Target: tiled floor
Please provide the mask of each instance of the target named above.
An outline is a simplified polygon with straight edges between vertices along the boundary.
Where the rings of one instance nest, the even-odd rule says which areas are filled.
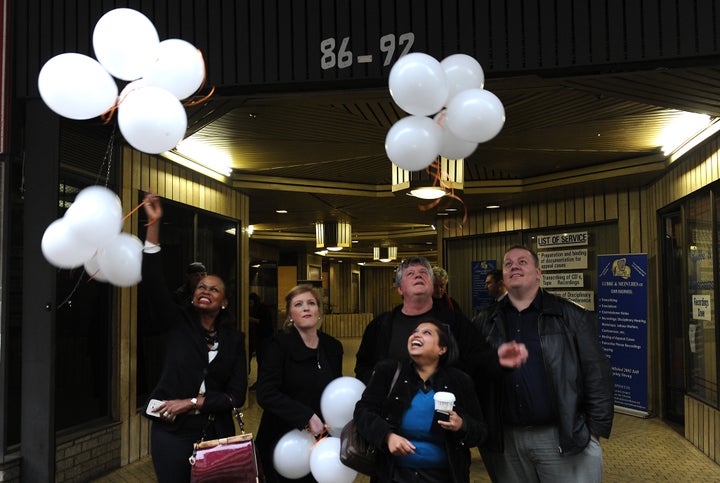
[[[694,447],[680,434],[674,429],[657,418],[643,419],[616,413],[611,438],[602,442],[605,466],[605,481],[615,483],[668,482],[720,482],[720,467]],[[95,481],[104,483],[137,482],[155,482],[151,459],[148,457],[131,464]],[[247,431],[254,432],[258,426],[262,411],[255,401],[254,392],[250,392],[249,406],[244,412]],[[344,362],[344,375],[353,375],[354,357],[359,339],[343,339],[346,356]],[[477,451],[473,451],[471,474],[471,482],[490,482]],[[370,479],[361,475],[354,481],[358,483],[367,483]],[[253,367],[250,382],[253,382],[256,375]]]

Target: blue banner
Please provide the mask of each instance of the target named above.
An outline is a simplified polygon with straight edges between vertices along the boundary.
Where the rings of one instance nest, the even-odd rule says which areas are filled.
[[[615,388],[615,409],[626,409],[629,414],[648,415],[647,313],[648,315],[647,254],[622,254],[620,255],[598,255],[598,286],[597,309],[600,341],[612,365]]]
[[[471,261],[472,304],[473,310],[479,310],[488,306],[493,300],[488,293],[485,283],[488,273],[497,268],[496,260]]]

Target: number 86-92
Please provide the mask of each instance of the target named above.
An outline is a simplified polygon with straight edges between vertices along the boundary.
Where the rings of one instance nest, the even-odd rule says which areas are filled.
[[[323,70],[335,68],[341,69],[349,67],[353,64],[354,58],[352,51],[348,50],[348,45],[351,37],[343,37],[336,54],[336,40],[333,36],[321,41],[320,48],[322,55],[320,63]],[[379,43],[379,49],[384,55],[383,65],[388,66],[392,61],[397,47],[402,47],[402,51],[398,57],[407,54],[410,50],[414,42],[414,33],[409,32],[400,35],[396,40],[395,34],[388,34],[381,37]],[[358,55],[359,62],[372,62],[372,54]]]

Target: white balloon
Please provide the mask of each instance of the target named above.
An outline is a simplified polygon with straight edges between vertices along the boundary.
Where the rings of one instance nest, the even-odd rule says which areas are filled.
[[[158,154],[173,148],[181,141],[185,134],[187,126],[187,116],[184,108],[176,96],[164,89],[152,86],[148,86],[130,90],[118,104],[118,125],[121,132],[128,143],[138,150],[151,154]]]
[[[118,88],[114,79],[95,59],[78,53],[65,53],[53,57],[44,64],[38,76],[38,87],[41,97],[47,106],[56,113],[64,117],[77,120],[84,120],[99,116],[112,107],[117,100]]]
[[[122,207],[119,197],[112,191],[104,187],[96,185],[85,188],[81,191],[65,214],[64,218],[73,232],[77,237],[98,248],[110,242],[121,232],[123,220]]]
[[[167,39],[159,43],[158,56],[143,75],[143,79],[150,85],[164,88],[181,100],[190,96],[198,90],[202,84],[205,77],[205,66],[202,54],[193,44],[180,39]]]
[[[422,116],[408,116],[396,122],[389,130],[385,142],[385,147],[388,158],[399,167],[411,171],[422,170],[433,162],[439,152],[442,133],[442,128],[430,118]]]
[[[315,439],[308,431],[293,429],[281,437],[274,449],[273,454],[273,465],[276,471],[285,478],[294,479],[302,478],[310,473],[310,459],[312,447],[316,443]]]
[[[448,97],[448,104],[455,95],[465,90],[476,88],[483,89],[485,80],[483,69],[477,60],[470,56],[465,54],[454,54],[447,57],[440,62],[446,77],[449,90]]]
[[[96,247],[78,238],[70,229],[69,225],[64,218],[60,218],[51,223],[46,229],[41,241],[41,250],[47,261],[54,266],[59,268],[68,269],[75,268],[83,265],[84,262],[92,257],[96,250]]]
[[[340,439],[336,437],[328,437],[320,440],[312,450],[310,457],[310,467],[313,476],[318,483],[350,483],[354,481],[357,475],[356,471],[344,465],[340,460]]]
[[[107,282],[109,281],[106,275],[101,271],[96,254],[89,259],[84,262],[84,267],[85,271],[89,277],[96,281],[103,282]]]
[[[431,56],[423,53],[410,53],[399,58],[392,68],[389,77],[389,89],[392,97],[399,107],[410,114],[422,116],[431,115],[439,111],[444,105],[447,99],[449,90],[445,74],[439,62]]]
[[[356,403],[359,401],[365,388],[365,384],[359,380],[353,377],[343,376],[335,379],[328,384],[321,395],[320,406],[324,422],[331,428],[331,434],[336,433],[338,436],[343,427],[352,419]]]
[[[505,120],[504,108],[500,100],[492,93],[483,89],[468,89],[456,95],[450,102],[447,108],[447,126],[455,136],[467,141],[480,143],[488,141],[497,135],[503,127]]]
[[[123,287],[129,287],[138,283],[141,281],[141,273],[143,244],[136,236],[126,233],[120,233],[108,244],[98,250],[97,259],[99,268],[107,278],[108,282],[116,286]]]
[[[478,143],[463,140],[454,135],[447,126],[447,117],[444,109],[434,117],[435,122],[439,124],[442,130],[439,154],[448,159],[463,159],[469,156],[476,150]]]
[[[128,8],[117,8],[106,13],[101,17],[95,26],[93,33],[93,46],[96,58],[114,77],[129,81],[138,79],[157,56],[159,41],[159,36],[152,22],[144,15],[138,11]]]

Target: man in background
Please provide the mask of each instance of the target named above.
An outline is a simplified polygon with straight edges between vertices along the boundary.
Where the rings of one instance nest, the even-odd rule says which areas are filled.
[[[507,289],[504,284],[503,277],[503,273],[501,269],[494,269],[487,274],[485,282],[486,288],[490,297],[492,297],[493,301],[491,305],[500,301],[507,293]]]
[[[190,305],[192,301],[193,294],[200,280],[207,277],[207,271],[205,265],[200,262],[194,262],[189,264],[185,272],[185,282],[173,292],[173,298],[176,304],[183,306]]]

